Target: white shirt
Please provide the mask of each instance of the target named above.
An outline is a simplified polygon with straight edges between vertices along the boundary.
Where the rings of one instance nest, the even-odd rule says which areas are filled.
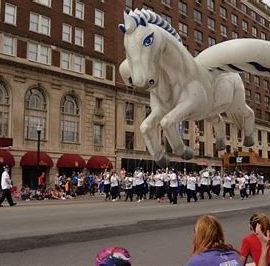
[[[144,176],[143,172],[140,171],[136,173],[135,178],[136,185],[140,185],[144,183]]]
[[[188,176],[187,179],[187,189],[195,191],[196,189],[196,177],[192,176]]]
[[[222,184],[221,183],[221,179],[220,175],[214,175],[212,179],[213,183],[211,184],[214,186]]]
[[[152,173],[149,177],[148,184],[151,186],[155,186],[155,183],[154,176]]]
[[[223,187],[227,188],[231,188],[231,176],[225,176],[224,178],[224,182]]]
[[[178,182],[177,177],[175,173],[171,173],[170,175],[169,173],[170,187],[178,187]]]
[[[105,176],[104,185],[106,185],[110,184],[110,175],[108,172]]]
[[[132,189],[133,185],[133,177],[127,177],[129,176],[125,177],[125,181],[124,179],[125,183],[125,189]]]
[[[115,187],[118,186],[119,182],[118,184],[119,178],[117,175],[112,175],[111,178],[111,187]]]
[[[246,180],[244,176],[239,178],[238,177],[239,187],[240,190],[245,188]]]
[[[78,180],[77,186],[79,187],[83,186],[84,180],[84,178],[79,177]]]
[[[2,173],[1,184],[2,190],[7,189],[13,188],[12,187],[11,180],[9,175],[7,171],[6,170]]]
[[[258,177],[258,183],[259,185],[263,185],[264,183],[264,176],[260,175]]]
[[[257,179],[255,175],[253,174],[251,174],[250,177],[250,184],[256,184],[257,183]]]
[[[210,176],[206,177],[202,176],[201,179],[201,185],[206,185],[206,186],[210,185]]]
[[[156,174],[155,177],[155,186],[158,187],[162,187],[164,185],[163,180],[163,175],[161,174]]]

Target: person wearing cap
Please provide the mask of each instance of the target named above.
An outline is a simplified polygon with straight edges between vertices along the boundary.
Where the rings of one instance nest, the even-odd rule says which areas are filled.
[[[9,167],[7,166],[5,166],[2,175],[1,179],[2,195],[0,199],[0,207],[3,207],[2,203],[6,198],[10,206],[13,206],[17,204],[13,202],[11,194],[12,182],[9,175],[8,170],[9,172]]]

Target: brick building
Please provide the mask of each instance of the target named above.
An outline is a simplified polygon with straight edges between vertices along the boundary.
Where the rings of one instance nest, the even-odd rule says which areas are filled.
[[[53,182],[53,176],[58,171],[69,174],[75,170],[112,167],[119,169],[123,166],[130,169],[139,165],[151,170],[155,165],[146,149],[138,127],[149,111],[149,100],[146,92],[126,87],[119,76],[118,69],[119,64],[124,57],[123,46],[123,35],[117,30],[117,25],[122,22],[124,9],[137,8],[151,8],[169,21],[179,31],[188,50],[194,55],[211,45],[231,38],[252,37],[269,39],[269,8],[259,1],[207,1],[145,0],[123,1],[101,0],[88,1],[78,0],[1,0],[0,45],[0,136],[3,140],[12,138],[12,146],[0,149],[0,165],[10,164],[12,168],[12,176],[16,185],[26,184],[32,187],[36,186],[38,171],[45,171],[48,182]],[[262,157],[267,159],[270,155],[268,145],[270,138],[269,80],[260,77],[245,75],[246,93],[248,102],[255,111],[257,118],[256,144],[253,149]],[[215,150],[215,143],[211,123],[195,122],[185,122],[184,134],[185,140],[190,146],[195,147],[195,124],[200,130],[200,147],[197,157],[187,163],[171,154],[171,160],[185,167],[195,167],[201,164],[221,165],[221,160]],[[227,120],[226,130],[227,134],[227,152],[238,146],[241,150],[241,133]],[[41,128],[40,139],[40,153],[37,148],[39,136],[38,128]]]

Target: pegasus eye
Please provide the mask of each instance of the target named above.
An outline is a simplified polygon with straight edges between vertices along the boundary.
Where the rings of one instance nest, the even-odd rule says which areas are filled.
[[[152,33],[146,37],[145,38],[143,41],[143,45],[146,47],[150,46],[153,42],[154,40],[154,32]]]

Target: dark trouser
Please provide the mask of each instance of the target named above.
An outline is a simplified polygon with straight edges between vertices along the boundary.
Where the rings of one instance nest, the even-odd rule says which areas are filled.
[[[125,201],[129,200],[128,199],[129,197],[130,201],[133,201],[133,189],[132,188],[130,189],[126,189],[126,196]]]
[[[220,195],[221,187],[220,185],[216,185],[212,186],[212,191],[215,195],[219,196]]]
[[[106,199],[108,199],[110,196],[110,184],[105,184],[104,187],[104,191],[106,195]]]
[[[136,185],[136,190],[137,198],[138,200],[142,200],[143,198],[144,188],[144,184],[139,184],[141,185]]]
[[[192,197],[195,201],[196,203],[197,201],[196,191],[194,190],[187,189],[187,202],[191,202],[190,201]]]
[[[223,198],[225,198],[226,194],[229,193],[230,197],[232,197],[232,193],[231,188],[228,188],[224,187],[223,190]]]
[[[153,199],[155,195],[155,190],[156,190],[155,186],[151,186],[150,184],[149,193],[149,199]]]
[[[210,191],[210,186],[206,185],[202,185],[201,183],[201,191],[200,196],[201,194],[201,199],[204,199],[204,193],[206,192],[208,195],[209,199],[213,198],[212,197]]]
[[[156,195],[157,199],[161,199],[164,195],[164,190],[163,186],[157,186],[156,189]]]
[[[170,203],[177,204],[177,187],[169,187],[168,196],[168,197],[170,201]]]
[[[5,189],[3,190],[2,191],[2,195],[0,199],[0,205],[2,204],[5,199],[6,198],[10,206],[12,206],[14,204],[12,198],[10,189]]]
[[[184,185],[180,185],[179,188],[179,194],[181,198],[182,198],[185,193],[186,193],[186,189]]]
[[[258,195],[260,190],[261,190],[263,195],[264,193],[264,184],[258,184],[257,193]]]
[[[235,188],[235,184],[232,184],[231,187],[231,191],[233,198],[235,195],[235,191],[234,193]]]
[[[246,197],[247,199],[248,197],[248,195],[246,191],[246,188],[242,188],[244,189],[240,189],[240,196],[242,199]]]
[[[249,195],[253,194],[252,195],[254,196],[255,195],[256,187],[256,183],[250,183],[249,191]]]
[[[116,198],[118,195],[118,186],[113,186],[112,188],[111,186],[111,191],[112,199],[116,199]]]

